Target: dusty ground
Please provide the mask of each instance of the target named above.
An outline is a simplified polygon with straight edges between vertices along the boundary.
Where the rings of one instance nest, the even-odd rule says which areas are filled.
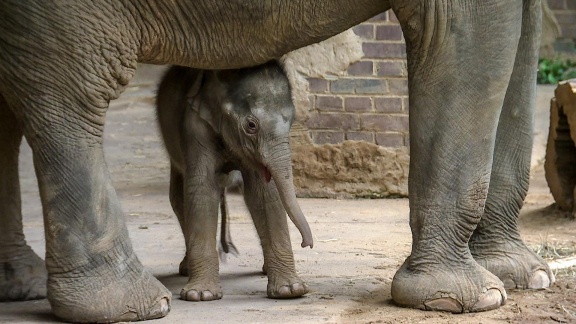
[[[273,300],[265,298],[267,278],[261,274],[262,256],[253,226],[239,195],[231,198],[232,237],[240,252],[239,257],[231,257],[220,267],[224,297],[220,301],[195,303],[179,300],[179,292],[186,282],[186,278],[177,275],[178,265],[184,252],[183,239],[168,201],[168,163],[157,134],[152,107],[152,88],[145,79],[134,83],[109,111],[105,143],[107,160],[115,186],[122,202],[133,244],[141,261],[174,293],[171,314],[155,323],[240,323],[508,323],[571,322],[576,318],[576,282],[570,270],[558,274],[558,283],[549,289],[537,291],[509,291],[508,303],[494,312],[456,315],[399,308],[391,303],[390,286],[393,275],[411,249],[407,199],[361,200],[300,199],[300,203],[310,223],[315,236],[315,245],[313,250],[299,248],[297,231],[293,228],[292,236],[297,269],[313,290],[305,297],[292,300]],[[546,185],[541,165],[535,163],[530,192],[520,220],[522,233],[526,241],[532,246],[545,245],[559,250],[576,245],[576,222],[548,206],[553,202]],[[41,212],[29,149],[23,144],[21,167],[25,231],[29,242],[40,255],[45,254]],[[56,321],[46,300],[0,304],[0,322],[41,323]],[[541,101],[537,124],[536,160],[541,160],[548,98]],[[550,97],[551,87],[543,87],[541,97]]]

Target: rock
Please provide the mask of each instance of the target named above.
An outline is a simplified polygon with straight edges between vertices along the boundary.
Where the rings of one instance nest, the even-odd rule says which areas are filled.
[[[407,148],[384,148],[371,143],[356,141],[346,141],[340,144],[310,145],[292,145],[292,152],[294,181],[298,197],[335,198],[372,198],[395,197],[406,197],[408,193],[409,152]]]

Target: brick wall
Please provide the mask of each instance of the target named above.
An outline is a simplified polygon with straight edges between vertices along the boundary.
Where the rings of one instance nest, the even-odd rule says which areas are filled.
[[[405,44],[400,27],[392,11],[379,15],[355,27],[353,31],[364,39],[363,46],[364,57],[358,62],[351,65],[343,76],[331,79],[309,78],[310,88],[311,115],[306,125],[315,144],[337,144],[347,140],[360,140],[386,147],[400,147],[408,145],[408,100]]]
[[[311,114],[306,124],[313,142],[317,144],[337,144],[347,140],[360,140],[386,147],[400,147],[409,145],[408,128],[408,95],[405,45],[401,29],[392,11],[379,15],[353,28],[354,32],[363,38],[363,46],[364,57],[358,62],[351,65],[343,76],[330,79],[316,78],[309,78]],[[576,38],[576,0],[548,0],[549,6],[552,10],[561,28],[564,47],[573,45]]]
[[[562,48],[558,48],[561,50],[574,50],[574,43],[576,40],[576,0],[548,0],[548,4],[550,8],[553,12],[559,25],[561,32],[561,38],[559,44]]]

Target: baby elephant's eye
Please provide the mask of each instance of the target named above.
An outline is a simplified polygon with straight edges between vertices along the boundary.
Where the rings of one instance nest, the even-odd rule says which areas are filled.
[[[250,116],[246,118],[244,125],[245,132],[252,135],[257,133],[258,131],[258,120],[252,116]]]

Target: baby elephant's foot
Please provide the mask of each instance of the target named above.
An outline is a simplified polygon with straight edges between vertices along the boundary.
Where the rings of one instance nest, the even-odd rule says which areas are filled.
[[[200,280],[190,280],[186,286],[181,290],[181,299],[188,301],[209,301],[221,299],[223,295],[219,280],[208,280],[204,281]]]
[[[269,278],[267,290],[267,294],[268,298],[278,299],[293,298],[302,296],[309,292],[308,285],[300,278],[295,274],[288,275],[284,274],[280,274],[276,275],[268,273]]]

